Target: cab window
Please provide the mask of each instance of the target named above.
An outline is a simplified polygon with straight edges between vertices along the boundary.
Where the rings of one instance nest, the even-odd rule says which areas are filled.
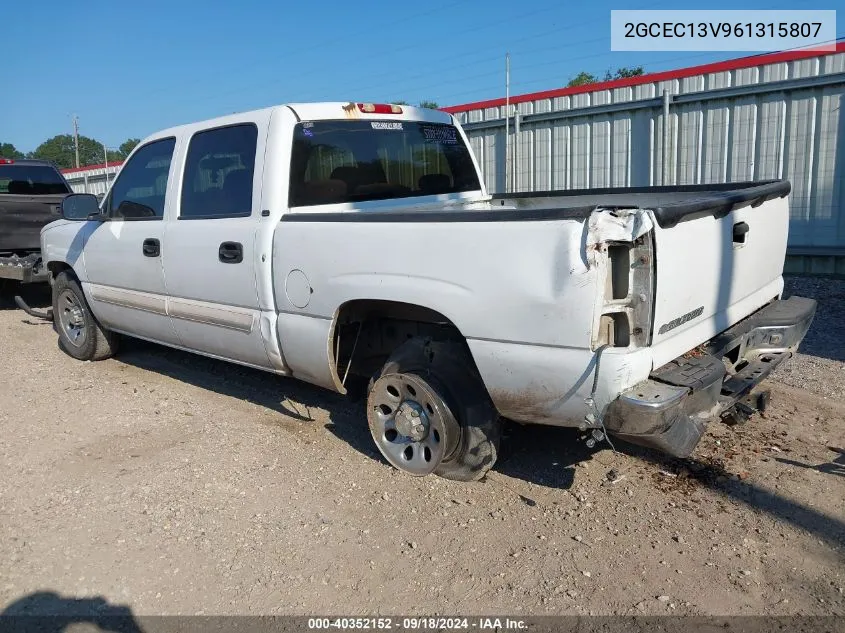
[[[175,138],[168,138],[151,142],[136,151],[122,167],[107,199],[105,209],[108,216],[118,220],[161,220],[164,214],[165,199],[170,167],[175,146]]]
[[[205,219],[249,216],[252,211],[254,170],[257,142],[257,127],[253,124],[240,124],[198,132],[192,137],[187,153],[180,205],[180,219]]]

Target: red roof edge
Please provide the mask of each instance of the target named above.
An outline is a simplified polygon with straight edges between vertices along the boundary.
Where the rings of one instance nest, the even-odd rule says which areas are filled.
[[[816,48],[767,53],[678,69],[653,73],[634,77],[595,83],[572,87],[567,87],[509,97],[510,103],[515,104],[532,101],[618,88],[634,86],[643,84],[684,78],[696,75],[734,70],[762,65],[792,61],[823,55],[845,52],[845,42],[837,42],[835,50],[827,50]],[[452,114],[474,110],[502,106],[506,103],[504,97],[441,108],[441,110]]]
[[[91,165],[81,166],[77,168],[72,168],[60,169],[61,173],[66,174],[78,172],[87,170],[100,169],[111,167],[119,166],[123,164],[123,161],[110,161],[112,162]]]

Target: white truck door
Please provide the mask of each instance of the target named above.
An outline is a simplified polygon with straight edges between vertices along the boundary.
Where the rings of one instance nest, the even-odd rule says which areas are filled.
[[[168,310],[174,327],[183,346],[196,351],[261,368],[271,368],[260,327],[260,313],[257,288],[255,239],[260,217],[260,187],[266,131],[251,121],[197,131],[187,141],[184,169],[176,207],[178,212],[162,245],[164,268],[169,297]]]
[[[177,140],[171,137],[152,141],[137,149],[123,166],[102,207],[102,212],[108,217],[89,236],[83,249],[83,259],[88,280],[84,285],[95,314],[109,328],[168,344],[180,344],[167,314],[165,286],[161,250],[165,234],[165,208],[173,198],[173,155]]]

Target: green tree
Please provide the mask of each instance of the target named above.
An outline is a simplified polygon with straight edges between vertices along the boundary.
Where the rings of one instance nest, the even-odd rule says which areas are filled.
[[[601,81],[608,81],[639,76],[644,75],[644,69],[640,66],[636,67],[620,67],[614,72],[607,70]],[[567,83],[567,87],[581,86],[599,82],[601,80],[595,75],[582,71]]]
[[[590,84],[599,81],[595,75],[582,71],[567,83],[567,87],[572,87]]]
[[[9,143],[0,143],[0,158],[15,159],[21,159],[25,158],[25,154],[17,149],[13,144]]]
[[[52,162],[61,168],[68,168],[75,167],[75,153],[73,136],[69,134],[63,134],[52,137],[41,144],[31,153],[31,157]],[[104,158],[102,145],[94,139],[82,135],[78,136],[79,144],[79,156],[80,166],[102,163]]]
[[[427,100],[423,100],[416,104],[412,104],[407,101],[403,100],[396,101],[392,101],[393,104],[398,105],[415,105],[415,107],[435,109],[439,109],[439,105],[435,101]]]
[[[629,78],[644,75],[644,70],[642,66],[637,67],[620,67],[613,73],[609,70],[606,72],[604,80],[607,81],[618,79]]]
[[[129,138],[120,145],[118,149],[119,160],[125,160],[135,147],[140,143],[140,139],[136,138]]]

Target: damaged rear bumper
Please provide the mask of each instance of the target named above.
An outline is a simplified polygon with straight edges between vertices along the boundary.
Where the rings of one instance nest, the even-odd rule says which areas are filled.
[[[703,434],[706,424],[729,409],[746,396],[780,364],[794,354],[809,328],[815,314],[816,300],[800,297],[792,297],[786,300],[775,300],[757,312],[736,324],[695,351],[678,358],[652,372],[649,378],[623,393],[607,408],[604,420],[607,430],[620,439],[657,449],[677,457],[685,457],[691,454]]]

